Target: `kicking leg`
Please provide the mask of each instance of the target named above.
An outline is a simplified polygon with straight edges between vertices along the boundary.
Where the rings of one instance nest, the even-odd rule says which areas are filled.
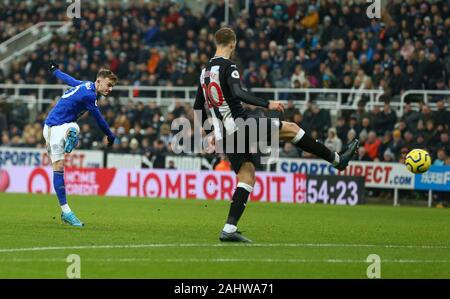
[[[224,227],[219,239],[222,241],[245,242],[252,242],[240,234],[240,233],[237,229],[237,224],[242,215],[244,211],[250,194],[253,190],[253,187],[255,183],[255,169],[253,163],[249,162],[245,162],[241,166],[237,175],[238,177],[238,182],[237,187],[234,193],[232,198],[229,212],[227,222]]]
[[[329,162],[336,168],[339,170],[344,170],[347,166],[349,162],[357,151],[360,142],[356,139],[350,142],[347,146],[346,150],[338,154],[338,153],[330,151],[326,146],[310,137],[304,130],[300,128],[297,124],[289,122],[282,122],[282,127],[280,131],[280,139],[292,142],[296,146],[303,150],[313,154]]]

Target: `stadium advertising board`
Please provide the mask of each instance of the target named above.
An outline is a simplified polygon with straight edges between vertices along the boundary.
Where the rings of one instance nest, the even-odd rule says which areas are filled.
[[[80,169],[67,168],[64,172],[67,194],[121,196],[155,198],[173,198],[229,200],[237,183],[235,173],[227,172],[201,172],[170,170],[159,170],[147,169],[143,170],[127,169],[104,169],[100,168]],[[306,176],[302,174],[293,174],[289,175],[270,173],[258,173],[255,187],[251,197],[252,201],[273,202],[306,202]],[[0,191],[15,193],[54,193],[52,182],[52,169],[48,167],[43,168],[25,167],[4,167],[0,169],[2,182]]]
[[[224,172],[204,171],[200,172],[171,170],[103,169],[76,169],[66,168],[65,173],[66,190],[68,194],[120,196],[155,198],[179,198],[217,200],[226,200],[230,199],[237,183],[235,174],[231,172]],[[352,177],[341,177],[330,180],[323,176],[314,176],[309,183],[305,174],[283,174],[260,172],[257,175],[255,187],[249,200],[265,202],[307,203],[348,204],[352,205],[361,202],[362,198],[361,192],[364,187],[362,178]],[[48,167],[43,168],[23,167],[6,167],[0,169],[1,184],[0,191],[15,193],[54,193],[52,182],[52,170]]]
[[[15,166],[27,166],[42,167],[51,166],[51,161],[46,149],[10,147],[0,147],[0,167]],[[69,167],[88,168],[94,168],[103,167],[103,151],[87,150],[77,150],[69,155],[65,155],[65,165]]]
[[[410,189],[414,189],[415,183],[415,175],[409,172],[404,165],[397,163],[383,163],[369,162],[353,161],[345,171],[338,171],[328,163],[322,160],[314,159],[293,159],[279,158],[276,163],[276,170],[280,173],[304,173],[310,175],[326,175],[363,176],[365,179],[365,186],[371,188],[387,188]]]
[[[450,166],[431,166],[429,170],[425,173],[416,175],[415,180],[415,189],[420,190],[426,190],[445,191],[450,192]]]
[[[107,156],[107,168],[123,168],[128,169],[133,168],[137,169],[144,168],[152,168],[151,162],[142,155],[120,154],[109,153]],[[198,157],[178,156],[174,156],[168,155],[164,157],[165,167],[166,168],[174,167],[175,169],[182,170],[196,170],[200,171],[202,166],[202,158]]]
[[[141,168],[142,160],[142,156],[140,155],[124,154],[120,154],[108,153],[107,156],[107,167],[110,168],[126,168],[131,169],[129,168],[137,169]]]

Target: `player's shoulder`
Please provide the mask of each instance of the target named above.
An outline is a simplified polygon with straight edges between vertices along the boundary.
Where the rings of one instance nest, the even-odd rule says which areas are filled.
[[[94,92],[95,94],[95,84],[93,82],[89,81],[84,81],[82,84],[84,88],[88,91]]]
[[[96,93],[95,84],[93,82],[89,81],[83,81],[83,83],[81,85],[87,95],[88,95],[96,97]]]
[[[219,65],[225,68],[232,66],[236,67],[236,63],[231,60],[221,56],[219,57],[214,57],[210,59],[209,63],[212,65]]]
[[[80,85],[82,89],[83,97],[84,98],[90,100],[94,100],[94,102],[97,98],[96,92],[95,85],[93,82],[89,81],[83,81],[82,85],[81,83]]]
[[[221,68],[223,75],[224,73],[226,77],[231,76],[234,78],[239,78],[239,72],[236,63],[230,59],[222,58],[222,68]]]

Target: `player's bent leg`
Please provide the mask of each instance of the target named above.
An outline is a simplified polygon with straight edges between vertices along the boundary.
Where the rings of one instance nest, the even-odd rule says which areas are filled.
[[[85,226],[75,215],[67,203],[65,186],[64,177],[64,160],[60,159],[53,163],[53,182],[54,188],[58,198],[58,200],[62,210],[61,219],[63,222],[73,226],[80,227]]]
[[[304,130],[300,128],[297,124],[289,122],[282,122],[282,126],[280,132],[280,139],[291,142],[302,150],[309,152],[331,163],[336,168],[339,170],[344,170],[347,166],[349,162],[357,152],[359,145],[359,140],[355,139],[349,143],[341,153],[331,152],[326,146],[310,137]]]
[[[78,132],[76,128],[72,127],[71,127],[67,130],[66,137],[66,138],[64,150],[67,153],[71,153],[78,143]]]
[[[238,177],[238,182],[237,187],[235,191],[231,200],[231,203],[227,221],[220,235],[219,240],[226,242],[245,242],[247,243],[252,241],[242,235],[237,229],[237,224],[242,215],[244,211],[250,194],[253,190],[253,187],[255,183],[255,169],[253,163],[249,162],[245,162],[241,166],[237,175]]]

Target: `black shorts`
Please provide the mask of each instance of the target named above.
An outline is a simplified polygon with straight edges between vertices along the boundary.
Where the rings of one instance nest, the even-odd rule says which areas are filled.
[[[275,129],[277,134],[281,128],[281,121],[277,118],[269,118],[257,116],[251,116],[251,118],[255,120],[256,130],[251,130],[247,125],[242,129],[239,125],[237,131],[230,135],[225,135],[221,141],[216,141],[216,147],[218,146],[226,155],[230,161],[233,170],[238,173],[243,163],[248,162],[252,163],[257,169],[261,168],[261,157],[267,153],[261,152],[261,144],[264,144],[266,148],[270,146],[272,142],[272,138]],[[245,130],[245,135],[240,134],[237,132],[241,132]],[[231,138],[235,141],[231,143]]]

